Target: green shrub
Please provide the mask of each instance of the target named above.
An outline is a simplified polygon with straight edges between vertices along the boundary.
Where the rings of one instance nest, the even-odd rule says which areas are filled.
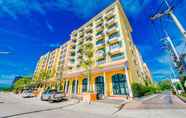
[[[133,96],[136,97],[140,97],[144,95],[145,91],[145,86],[141,84],[137,83],[133,83],[132,86]]]
[[[134,97],[139,97],[153,94],[158,93],[160,92],[160,88],[157,86],[152,84],[147,86],[144,85],[139,83],[133,83],[132,85],[132,89]]]

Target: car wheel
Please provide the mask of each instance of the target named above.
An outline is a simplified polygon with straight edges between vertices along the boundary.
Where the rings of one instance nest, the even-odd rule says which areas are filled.
[[[41,96],[41,101],[44,101],[43,96]]]
[[[50,96],[48,100],[50,102],[48,103],[53,103],[54,102],[51,98]]]

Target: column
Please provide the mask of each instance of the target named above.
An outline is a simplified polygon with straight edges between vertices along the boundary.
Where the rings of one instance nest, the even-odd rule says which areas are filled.
[[[106,72],[103,72],[104,82],[104,96],[107,96],[107,83],[106,76]]]
[[[74,95],[77,95],[77,80],[75,80],[75,86]]]
[[[130,82],[129,77],[128,67],[126,67],[124,68],[127,82],[128,88],[128,92],[130,97],[133,97],[133,95]]]

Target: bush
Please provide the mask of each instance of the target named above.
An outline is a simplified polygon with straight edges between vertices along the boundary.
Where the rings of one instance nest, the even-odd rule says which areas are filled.
[[[135,97],[139,97],[144,95],[145,91],[145,86],[141,84],[137,83],[133,83],[132,86],[133,96]]]
[[[158,93],[160,92],[160,88],[157,86],[152,84],[147,86],[144,85],[139,83],[133,83],[132,85],[132,89],[134,97],[139,97],[153,94]]]

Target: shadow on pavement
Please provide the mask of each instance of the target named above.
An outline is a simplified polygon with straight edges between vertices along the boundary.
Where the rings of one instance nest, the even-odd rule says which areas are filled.
[[[70,104],[65,105],[60,107],[52,108],[40,110],[37,110],[29,112],[20,113],[12,115],[4,116],[0,118],[8,118],[18,116],[29,114],[42,112],[56,110],[61,109],[71,106],[75,105],[80,103],[80,100],[77,101],[77,102]]]

